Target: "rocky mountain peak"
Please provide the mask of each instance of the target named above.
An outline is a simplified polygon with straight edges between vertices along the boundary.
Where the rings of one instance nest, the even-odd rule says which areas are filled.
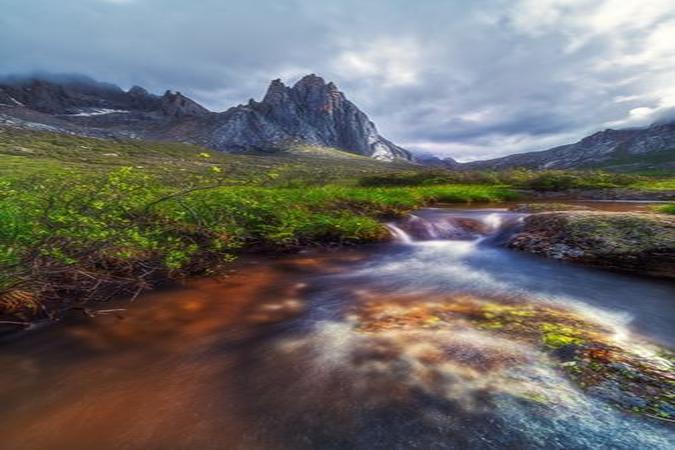
[[[21,80],[10,82],[0,79],[0,111],[20,105],[43,114],[39,118],[52,125],[57,119],[65,130],[95,136],[116,136],[176,140],[195,143],[222,151],[272,151],[284,149],[296,143],[336,148],[345,151],[382,160],[411,159],[410,153],[381,137],[372,121],[333,84],[314,73],[303,77],[290,88],[279,79],[272,80],[261,102],[253,100],[220,113],[211,112],[180,92],[167,90],[162,96],[154,95],[137,85],[125,92],[117,86],[83,78],[65,77],[56,81],[44,79]]]
[[[321,77],[313,73],[303,77],[290,88],[279,79],[272,80],[261,102],[250,101],[246,104],[231,109],[222,114],[222,124],[214,131],[213,137],[218,143],[210,144],[222,149],[241,150],[259,149],[267,151],[284,147],[293,142],[300,142],[312,145],[327,146],[362,155],[384,160],[411,159],[411,155],[405,150],[382,138],[369,118],[352,103],[347,100],[345,96],[333,82],[328,83]]]
[[[150,95],[148,91],[145,89],[137,85],[134,85],[129,89],[127,93],[132,96],[137,97],[142,97]]]
[[[274,79],[276,80],[272,80],[264,97],[261,103],[272,105],[277,105],[284,102],[288,99],[290,89],[279,79]]]
[[[21,76],[8,77],[0,80],[0,87],[18,103],[37,111],[52,114],[64,114],[77,113],[83,108],[111,108],[122,109],[125,102],[126,93],[116,85],[98,82],[88,77],[77,75],[67,75]]]
[[[291,87],[286,86],[280,79],[272,80],[261,103],[272,108],[281,109],[284,114],[293,114],[292,110],[298,107],[308,111],[321,112],[330,112],[334,110],[339,102],[344,100],[344,96],[333,82],[326,83],[324,79],[314,74],[310,74],[302,78]]]
[[[326,84],[323,78],[314,74],[308,74],[303,77],[298,81],[297,81],[293,87],[293,89],[298,90],[308,89],[308,88],[325,86]]]
[[[345,100],[344,96],[333,82],[326,83],[323,78],[311,73],[299,80],[292,88],[292,92],[296,99],[303,104],[304,107],[316,112],[325,112],[330,113],[338,109],[341,102]]]
[[[161,99],[157,96],[150,93],[145,89],[139,86],[135,85],[126,92],[129,102],[129,109],[133,110],[154,111],[160,109]]]
[[[161,99],[160,107],[163,113],[168,116],[174,118],[180,118],[190,116],[201,116],[209,113],[208,110],[194,101],[177,91],[175,92],[167,90]]]
[[[675,122],[653,124],[647,127],[640,128],[606,129],[592,134],[574,143],[560,146],[542,151],[517,154],[494,159],[463,164],[462,167],[468,169],[508,169],[517,167],[539,169],[555,169],[600,168],[621,171],[662,169],[675,167]]]

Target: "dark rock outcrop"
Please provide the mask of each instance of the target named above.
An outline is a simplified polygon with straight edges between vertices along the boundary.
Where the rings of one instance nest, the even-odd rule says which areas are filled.
[[[179,92],[166,91],[160,102],[160,110],[167,116],[173,118],[180,118],[188,116],[203,116],[209,114],[209,110],[203,107],[196,102],[186,97]]]
[[[86,77],[74,75],[70,76],[63,76],[35,77],[24,78],[16,77],[8,77],[0,80],[0,90],[13,99],[14,106],[22,106],[43,113],[59,115],[78,113],[84,108],[123,109],[128,105],[127,93],[117,86],[111,84],[98,82]],[[4,100],[2,103],[10,104]]]
[[[442,158],[436,156],[432,154],[424,153],[415,153],[414,156],[414,160],[420,164],[425,166],[432,167],[444,168],[449,169],[456,169],[462,165],[452,158],[448,157]]]
[[[227,152],[258,151],[278,151],[296,144],[336,148],[340,150],[381,160],[412,159],[409,152],[380,136],[374,123],[332,83],[326,83],[322,78],[312,74],[304,77],[290,88],[279,80],[273,80],[261,102],[253,100],[220,113],[212,112],[178,92],[167,91],[163,96],[154,95],[139,86],[134,86],[126,92],[116,86],[79,76],[60,76],[0,79],[0,123],[43,130],[46,125],[51,130],[100,137],[126,137],[190,142]]]
[[[632,272],[667,278],[675,278],[675,217],[659,214],[599,212],[595,211],[568,211],[566,212],[549,212],[531,215],[525,218],[522,229],[510,238],[507,247],[561,260],[590,265],[606,269]]]
[[[129,109],[143,111],[155,111],[161,108],[162,98],[149,93],[146,89],[135,85],[127,93],[129,100]]]

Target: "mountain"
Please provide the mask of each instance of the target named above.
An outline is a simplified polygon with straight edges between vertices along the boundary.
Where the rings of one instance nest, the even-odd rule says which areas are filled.
[[[358,154],[386,160],[397,158],[410,159],[410,154],[379,135],[373,122],[340,92],[333,83],[325,83],[323,79],[315,75],[307,75],[291,87],[287,87],[279,80],[273,80],[261,102],[251,101],[246,105],[241,105],[225,112],[208,135],[208,140],[200,143],[209,147],[238,149],[255,148],[264,148],[271,143],[292,143],[298,141],[311,144],[339,148]]]
[[[414,161],[424,166],[433,167],[451,169],[455,169],[460,167],[461,163],[457,162],[457,161],[450,157],[441,158],[432,154],[428,153],[414,153]]]
[[[224,152],[247,152],[252,151],[275,152],[299,145],[328,147],[385,161],[413,159],[409,152],[384,138],[379,134],[374,123],[331,82],[327,83],[320,77],[313,74],[304,77],[291,87],[285,85],[279,80],[272,81],[262,101],[250,100],[247,104],[234,107],[224,112],[212,112],[179,92],[168,91],[162,96],[155,95],[136,85],[126,92],[117,86],[81,76],[61,76],[7,77],[0,80],[0,124],[31,129],[39,129],[104,138],[133,138],[187,142],[201,145]]]
[[[620,171],[656,169],[675,169],[675,121],[667,121],[653,124],[645,128],[607,129],[586,137],[575,143],[556,147],[549,150],[517,154],[499,158],[462,164],[461,169],[496,170],[514,168],[545,169],[564,169],[597,168]]]

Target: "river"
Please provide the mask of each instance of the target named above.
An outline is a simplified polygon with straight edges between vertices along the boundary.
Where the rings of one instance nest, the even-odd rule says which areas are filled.
[[[8,450],[77,449],[538,449],[671,449],[675,433],[669,424],[626,413],[583,391],[559,370],[542,348],[467,322],[474,303],[543,305],[561,309],[610,330],[614,342],[647,351],[653,343],[672,348],[675,341],[675,286],[672,282],[601,271],[517,253],[499,245],[524,216],[498,207],[425,209],[409,220],[390,225],[397,240],[390,244],[338,251],[310,251],[296,256],[247,258],[225,279],[194,280],[181,287],[154,291],[131,302],[120,301],[104,305],[92,319],[74,311],[58,324],[35,329],[22,336],[5,337],[0,343],[0,448]]]

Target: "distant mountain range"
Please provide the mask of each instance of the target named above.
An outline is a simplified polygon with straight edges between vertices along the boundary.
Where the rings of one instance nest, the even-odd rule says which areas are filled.
[[[247,104],[233,107],[223,112],[212,112],[179,92],[167,91],[161,96],[152,94],[137,85],[126,91],[115,85],[76,75],[59,75],[0,78],[0,125],[106,138],[127,138],[187,142],[226,152],[276,152],[303,145],[329,148],[386,161],[403,160],[429,166],[458,170],[497,170],[514,168],[559,169],[598,168],[621,171],[660,169],[675,169],[675,121],[657,123],[648,127],[601,131],[574,143],[542,151],[517,154],[490,160],[460,163],[450,158],[443,159],[427,154],[413,154],[381,136],[374,123],[331,82],[327,83],[320,77],[312,74],[304,77],[291,87],[278,80],[272,81],[261,101],[250,100]]]
[[[675,169],[675,121],[666,121],[653,124],[645,128],[607,129],[588,136],[575,143],[556,147],[545,151],[522,153],[494,159],[461,164],[461,169],[497,170],[513,168],[548,169],[564,169],[595,168],[622,171],[657,169]],[[446,165],[452,168],[457,167],[453,160]]]
[[[382,137],[373,122],[332,83],[326,83],[322,78],[312,74],[304,77],[292,87],[285,86],[280,80],[272,81],[262,101],[251,100],[245,105],[240,105],[223,112],[212,112],[178,92],[167,91],[163,96],[154,95],[137,85],[126,91],[114,85],[98,82],[83,76],[9,77],[0,80],[0,123],[11,126],[106,138],[130,138],[187,142],[226,152],[274,152],[299,144],[334,148],[348,152],[387,161],[413,159],[409,152]]]
[[[499,158],[462,163],[457,162],[452,158],[442,158],[429,154],[416,154],[415,160],[424,165],[456,170],[502,170],[520,168],[540,170],[545,169],[600,169],[614,171],[625,171],[666,170],[675,171],[675,121],[663,121],[643,128],[607,129],[584,138],[575,143],[560,146],[547,150],[515,154]]]

